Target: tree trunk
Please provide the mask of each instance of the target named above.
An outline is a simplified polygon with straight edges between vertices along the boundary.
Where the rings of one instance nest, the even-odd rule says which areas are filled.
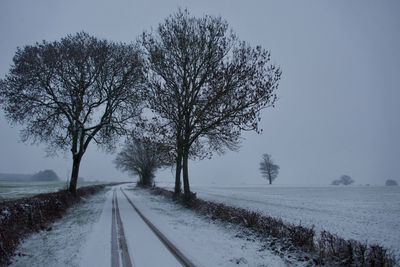
[[[191,199],[191,195],[189,183],[188,163],[188,149],[185,148],[183,154],[183,175],[184,193],[184,197],[186,201],[189,201]]]
[[[182,154],[180,151],[177,153],[176,162],[176,169],[175,184],[175,188],[174,193],[175,197],[178,197],[181,193],[181,180],[182,162]]]
[[[77,182],[79,174],[80,163],[82,158],[82,155],[81,155],[77,154],[79,155],[73,156],[73,163],[71,177],[70,181],[69,190],[71,193],[76,194],[77,186]]]
[[[178,130],[176,143],[177,147],[176,167],[175,182],[174,196],[178,198],[181,193],[181,182],[182,162],[182,139],[181,135],[180,130]]]
[[[268,178],[270,186],[272,183],[272,178],[271,169],[269,168],[271,168],[270,164],[272,163],[268,162],[269,166],[268,164]]]

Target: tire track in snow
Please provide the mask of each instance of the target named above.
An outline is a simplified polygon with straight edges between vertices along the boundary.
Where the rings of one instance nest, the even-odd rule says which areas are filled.
[[[170,241],[166,238],[166,236],[151,223],[134,204],[132,201],[126,194],[122,188],[120,188],[121,191],[126,198],[127,200],[134,210],[146,224],[150,229],[157,237],[170,252],[182,265],[182,266],[189,267],[194,267],[196,266]]]
[[[119,252],[118,247],[117,232],[116,219],[115,200],[115,195],[116,193],[114,189],[113,193],[112,202],[112,215],[111,234],[111,266],[114,267],[119,267]]]
[[[120,267],[119,261],[122,260],[122,266],[127,267],[133,267],[133,265],[130,257],[126,240],[124,232],[123,224],[121,219],[120,212],[118,206],[118,202],[116,194],[116,190],[114,188],[112,203],[112,234],[111,239],[112,237],[111,243],[112,241],[111,248],[111,267]]]

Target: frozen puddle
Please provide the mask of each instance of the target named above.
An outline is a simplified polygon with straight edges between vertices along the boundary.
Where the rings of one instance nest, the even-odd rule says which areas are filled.
[[[106,190],[89,197],[77,205],[69,209],[63,218],[52,224],[50,231],[43,231],[31,235],[22,242],[16,251],[16,255],[21,255],[13,257],[11,266],[18,267],[39,267],[48,266],[67,267],[79,266],[80,256],[81,250],[89,233],[91,232],[93,225],[99,218],[105,202],[106,196]]]

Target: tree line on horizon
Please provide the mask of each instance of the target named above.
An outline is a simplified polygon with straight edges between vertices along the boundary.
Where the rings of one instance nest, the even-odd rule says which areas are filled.
[[[57,175],[55,171],[50,169],[45,169],[47,170],[42,170],[37,172],[33,174],[26,174],[6,173],[0,173],[0,181],[27,182],[34,181],[32,182],[53,181],[60,181],[60,177]]]
[[[259,46],[254,47],[238,38],[223,18],[210,16],[194,17],[186,10],[180,10],[169,16],[153,31],[144,31],[137,42],[128,44],[101,39],[84,32],[68,35],[59,41],[45,41],[17,49],[9,73],[0,82],[0,105],[10,123],[23,125],[21,140],[36,143],[46,143],[49,154],[55,154],[59,151],[71,151],[73,161],[69,189],[72,193],[76,192],[80,165],[89,144],[94,143],[108,152],[113,151],[121,136],[126,136],[126,143],[116,160],[118,167],[139,175],[145,185],[153,170],[163,166],[175,166],[175,195],[181,195],[182,187],[186,201],[192,197],[189,181],[189,159],[199,159],[210,158],[214,153],[221,154],[228,150],[238,150],[242,131],[263,131],[259,127],[262,109],[274,106],[277,99],[276,92],[281,76],[281,69],[270,61],[270,52]],[[136,161],[150,163],[135,169],[124,164],[134,156]]]

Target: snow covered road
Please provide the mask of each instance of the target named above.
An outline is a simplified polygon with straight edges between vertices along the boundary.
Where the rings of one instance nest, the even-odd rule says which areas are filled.
[[[227,225],[212,221],[198,215],[193,212],[160,197],[151,195],[145,190],[138,189],[131,185],[124,185],[115,188],[108,193],[101,217],[94,226],[81,254],[80,266],[130,266],[122,264],[121,241],[121,229],[115,221],[116,227],[112,227],[112,218],[118,217],[117,213],[119,211],[123,228],[123,235],[126,241],[127,251],[133,266],[226,266],[267,266],[278,267],[287,265],[280,257],[263,248],[263,244],[251,239],[251,237],[244,238],[238,237],[239,230],[232,225],[227,229]],[[112,259],[112,231],[117,233],[118,259]],[[112,213],[114,203],[115,214]]]
[[[123,224],[120,213],[117,196],[116,189],[113,190],[112,209],[112,219],[111,242],[111,267],[118,267],[122,262],[122,266],[129,267],[133,267],[132,261],[130,257],[126,239]]]
[[[103,192],[84,200],[78,205],[68,210],[66,215],[51,226],[49,231],[42,231],[32,235],[25,240],[16,251],[17,255],[13,260],[12,267],[40,267],[44,266],[71,267],[132,266],[136,267],[151,266],[265,266],[275,267],[290,266],[304,266],[304,263],[288,262],[266,248],[264,243],[249,234],[244,233],[240,227],[212,220],[196,213],[166,198],[150,194],[149,191],[137,188],[133,184],[113,187],[107,192]],[[149,227],[142,217],[146,218],[154,228]],[[171,250],[176,251],[175,256],[171,254]],[[140,211],[141,215],[137,212],[133,206]],[[159,232],[158,236],[153,232]]]
[[[114,188],[107,198],[103,213],[106,216],[102,216],[91,234],[90,238],[86,244],[81,263],[81,266],[110,266],[115,267],[122,266],[126,267],[137,266],[194,266],[189,260],[185,259],[183,265],[180,257],[184,255],[177,250],[175,246],[162,235],[155,227],[150,228],[146,219],[134,205],[122,188]],[[104,232],[105,229],[111,229],[110,236],[108,232]],[[111,241],[107,241],[107,237],[110,237]],[[166,246],[164,242],[171,245]],[[111,242],[111,246],[106,244]],[[110,207],[111,209],[111,218],[110,216]],[[158,232],[158,236],[154,231]]]

